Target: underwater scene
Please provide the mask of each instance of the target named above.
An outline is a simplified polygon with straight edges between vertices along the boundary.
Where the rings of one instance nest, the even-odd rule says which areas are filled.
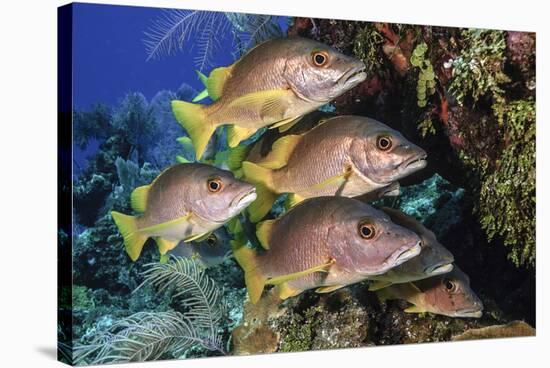
[[[435,342],[536,335],[535,299],[535,115],[535,33],[188,10],[82,4],[70,4],[72,95],[70,151],[71,176],[61,173],[60,192],[72,201],[71,219],[59,227],[59,262],[68,278],[59,278],[58,358],[68,364],[83,365]]]

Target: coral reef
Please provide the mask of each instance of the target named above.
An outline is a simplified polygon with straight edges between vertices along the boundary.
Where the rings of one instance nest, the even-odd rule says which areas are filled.
[[[358,56],[366,63],[369,76],[366,81],[334,102],[337,113],[351,113],[372,116],[403,132],[408,138],[430,152],[429,168],[424,173],[411,177],[405,184],[418,182],[436,172],[452,183],[465,189],[477,205],[470,207],[486,235],[478,242],[507,248],[509,258],[516,266],[533,267],[535,258],[535,201],[534,197],[535,179],[535,117],[534,104],[535,82],[535,35],[530,33],[377,23],[301,19],[296,18],[288,33],[311,37]]]
[[[264,353],[455,340],[492,337],[534,335],[535,318],[535,107],[534,34],[525,33],[302,18],[294,18],[288,34],[312,37],[366,62],[367,80],[291,129],[291,134],[315,124],[319,117],[335,113],[371,116],[402,132],[409,140],[429,151],[428,168],[401,181],[401,195],[376,201],[376,205],[397,208],[423,222],[453,254],[458,265],[471,277],[472,286],[486,307],[482,318],[476,320],[404,313],[405,301],[380,302],[366,281],[325,295],[309,291],[283,302],[270,290],[255,306],[247,301],[243,272],[232,258],[205,270],[184,259],[161,265],[156,245],[149,239],[138,261],[132,263],[109,213],[112,209],[130,214],[129,196],[134,187],[148,183],[165,167],[179,161],[194,161],[193,147],[173,117],[169,102],[174,99],[189,100],[198,93],[185,84],[177,91],[160,91],[149,101],[140,93],[130,93],[113,109],[100,104],[74,114],[74,145],[83,152],[97,148],[74,173],[74,234],[60,233],[60,250],[64,250],[73,238],[73,287],[63,286],[59,289],[61,314],[71,317],[59,324],[60,350],[67,361],[72,361],[70,342],[80,345],[76,357],[79,363],[88,363]],[[278,32],[273,18],[247,17],[221,13],[227,26],[232,28],[243,50],[267,35]],[[222,165],[226,159],[226,128],[218,129],[206,152],[204,162]],[[251,141],[263,134],[268,149],[277,133],[263,129]],[[285,200],[283,195],[271,213],[281,214]],[[207,65],[207,49],[198,63]],[[208,299],[199,301],[198,288]],[[149,342],[151,349],[138,349]],[[186,14],[172,14],[174,20]],[[89,348],[95,344],[106,349]]]

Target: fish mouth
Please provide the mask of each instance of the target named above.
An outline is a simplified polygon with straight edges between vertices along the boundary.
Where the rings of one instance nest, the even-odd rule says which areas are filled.
[[[433,276],[447,273],[452,271],[454,267],[452,263],[447,263],[443,264],[438,264],[427,267],[424,271],[425,275]]]
[[[369,274],[373,276],[383,274],[405,262],[418,255],[421,251],[421,241],[418,241],[414,246],[406,245],[401,247],[385,259],[380,268]]]
[[[239,210],[243,209],[245,208],[257,198],[256,190],[257,189],[253,188],[252,189],[246,192],[239,196],[234,198],[230,205],[230,207],[235,207]]]
[[[354,86],[361,82],[365,80],[367,76],[366,72],[364,72],[365,68],[366,68],[364,64],[362,64],[351,68],[340,77],[339,82],[345,85],[352,85]]]
[[[426,167],[427,163],[427,155],[428,154],[424,153],[419,155],[411,157],[411,158],[403,163],[402,164],[403,169],[409,171],[414,171],[422,169],[422,168]]]
[[[482,309],[467,309],[469,310],[465,310],[458,312],[454,313],[454,317],[473,318],[480,318],[482,315]]]
[[[413,247],[407,246],[402,247],[392,254],[391,258],[393,258],[393,264],[392,268],[398,266],[403,263],[416,256],[421,253],[421,241],[418,241]]]

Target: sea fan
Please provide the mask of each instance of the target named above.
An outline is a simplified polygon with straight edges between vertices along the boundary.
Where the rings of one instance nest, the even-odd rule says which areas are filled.
[[[283,31],[278,22],[278,17],[274,16],[237,13],[226,13],[226,16],[232,24],[235,31],[234,33],[237,52],[241,55],[247,50],[267,40],[284,36]]]
[[[164,11],[162,15],[154,21],[151,27],[145,33],[144,41],[148,60],[172,54],[179,51],[196,47],[194,61],[197,69],[201,71],[212,66],[215,53],[221,50],[220,40],[225,35],[233,35],[238,53],[240,54],[259,43],[271,38],[281,37],[283,33],[277,21],[277,17],[262,15],[214,12],[207,11],[170,9]],[[196,43],[188,46],[188,41],[192,38],[196,39]]]
[[[106,330],[97,334],[89,344],[76,346],[74,360],[76,364],[101,364],[155,360],[161,358],[176,358],[182,356],[186,350],[194,346],[200,346],[206,349],[224,354],[221,338],[218,332],[220,322],[225,311],[221,301],[221,293],[214,281],[205,274],[203,269],[194,259],[171,257],[167,264],[150,264],[148,270],[144,272],[145,280],[136,290],[145,285],[153,285],[160,291],[172,291],[172,299],[177,302],[183,311],[147,312],[140,312],[118,321]]]

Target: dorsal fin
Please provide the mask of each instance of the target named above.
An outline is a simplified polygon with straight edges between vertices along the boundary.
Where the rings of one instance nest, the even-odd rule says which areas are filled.
[[[149,192],[151,185],[141,186],[136,188],[131,194],[131,206],[134,211],[142,213],[146,211],[147,200]]]
[[[209,97],[214,101],[220,98],[223,90],[223,87],[227,79],[231,75],[231,71],[234,65],[229,65],[231,66],[217,68],[212,71],[206,82],[206,85]]]
[[[274,142],[272,149],[265,158],[262,159],[258,164],[263,167],[271,169],[278,169],[283,167],[287,165],[289,159],[296,146],[303,136],[299,135],[288,135],[281,138]]]

